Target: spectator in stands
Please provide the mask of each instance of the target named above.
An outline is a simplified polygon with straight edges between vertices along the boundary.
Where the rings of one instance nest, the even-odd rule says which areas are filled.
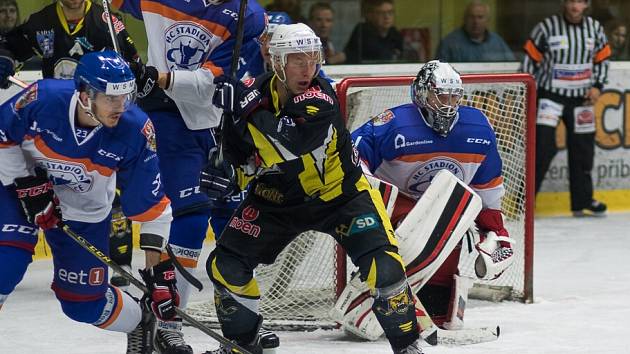
[[[325,2],[319,2],[312,5],[309,11],[309,25],[314,31],[316,35],[320,37],[324,51],[325,61],[328,64],[340,64],[346,61],[346,54],[342,51],[336,51],[330,37],[331,31],[334,25],[334,12],[330,4]]]
[[[606,33],[612,52],[610,60],[630,60],[630,54],[628,50],[627,35],[627,26],[624,20],[616,19],[616,18],[607,22],[605,27]]]
[[[307,23],[307,21],[304,17],[301,12],[301,0],[273,0],[273,2],[267,6],[264,10],[274,12],[286,12],[295,23]]]
[[[480,1],[474,0],[466,7],[463,27],[457,29],[446,36],[440,43],[437,52],[437,58],[442,61],[451,62],[478,62],[501,61],[515,61],[514,55],[503,39],[497,34],[488,30],[488,25],[490,14],[490,6]]]
[[[405,59],[410,61],[416,59],[410,57],[411,50],[403,52],[403,38],[401,34],[394,26],[394,0],[364,0],[362,4],[362,11],[365,21],[356,25],[344,50],[347,58],[346,62],[351,64],[362,63],[397,62]]]
[[[15,27],[16,27],[19,22],[19,10],[17,6],[16,0],[0,0],[0,34],[4,34],[8,32]]]

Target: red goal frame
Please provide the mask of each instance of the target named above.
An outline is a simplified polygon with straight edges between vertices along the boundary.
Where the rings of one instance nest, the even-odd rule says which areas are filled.
[[[536,85],[533,77],[528,74],[511,73],[507,74],[467,74],[462,76],[463,84],[484,83],[522,82],[526,88],[526,109],[527,129],[525,145],[526,162],[525,189],[524,262],[524,297],[522,301],[528,303],[533,302],[533,264],[534,242],[534,213],[535,191],[535,164],[536,98]],[[386,77],[350,77],[342,79],[337,85],[337,92],[343,117],[347,120],[346,110],[348,92],[351,88],[389,86],[403,86],[410,85],[415,76],[388,76]],[[346,283],[346,257],[342,250],[338,248],[337,261],[337,296],[339,296]]]

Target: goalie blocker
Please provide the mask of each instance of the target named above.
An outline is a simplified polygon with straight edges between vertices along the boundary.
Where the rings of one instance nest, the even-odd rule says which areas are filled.
[[[414,293],[422,295],[421,289],[447,259],[457,265],[459,252],[452,252],[458,246],[464,234],[473,224],[482,207],[481,198],[468,186],[448,171],[442,170],[435,176],[430,186],[407,215],[402,223],[397,227],[396,232],[400,247],[399,251],[405,263],[408,281]],[[371,311],[372,299],[367,288],[359,279],[359,274],[355,273],[339,298],[334,308],[331,312],[331,316],[340,323],[346,331],[366,339],[375,340],[381,336],[383,332]],[[441,305],[431,302],[430,306],[448,307],[448,316],[439,321],[446,329],[455,329],[463,327],[463,316],[468,290],[472,283],[471,279],[454,275],[452,280],[453,286],[445,291],[434,292],[433,297],[442,300]],[[483,268],[480,264],[488,261],[493,262],[491,258],[480,256],[477,262],[479,269]],[[492,255],[490,242],[497,246],[497,239],[486,242],[485,249]],[[421,323],[427,319],[418,318],[421,331],[428,329]],[[485,267],[489,270],[497,271],[495,264]],[[478,250],[483,243],[477,245]]]

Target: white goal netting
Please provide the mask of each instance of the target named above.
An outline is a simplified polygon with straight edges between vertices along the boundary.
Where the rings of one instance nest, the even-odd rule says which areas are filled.
[[[527,147],[533,146],[530,134],[531,125],[527,115],[534,107],[532,82],[526,75],[464,75],[465,89],[463,104],[478,108],[486,114],[494,128],[503,162],[504,183],[506,190],[502,207],[507,229],[517,242],[515,246],[516,262],[500,279],[488,282],[477,282],[470,295],[493,299],[508,298],[523,301],[532,301],[531,270],[532,216],[531,189],[528,184],[528,169],[533,159]],[[283,251],[273,265],[258,266],[255,274],[261,289],[261,312],[265,318],[266,325],[278,328],[320,328],[334,325],[328,314],[334,303],[337,293],[342,287],[348,271],[338,261],[338,256],[333,238],[320,233],[308,232],[299,236],[288,248]],[[352,78],[343,80],[338,92],[342,106],[346,107],[349,129],[353,130],[385,109],[410,102],[409,87],[412,77],[371,78]],[[468,252],[468,242],[464,242],[460,264],[461,273],[475,278],[473,266],[477,251]],[[191,306],[189,312],[201,320],[208,322],[214,322],[214,304],[210,302]]]

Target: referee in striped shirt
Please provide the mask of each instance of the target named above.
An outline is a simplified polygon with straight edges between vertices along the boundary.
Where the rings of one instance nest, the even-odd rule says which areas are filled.
[[[561,118],[567,129],[567,140],[571,208],[574,216],[596,215],[601,216],[606,214],[606,205],[593,199],[593,186],[591,171],[593,167],[595,140],[595,119],[593,108],[607,79],[608,62],[611,52],[602,25],[594,19],[584,14],[589,4],[588,0],[563,0],[563,14],[548,17],[534,27],[524,47],[525,53],[522,70],[535,76],[538,88],[538,107],[536,137],[536,192],[538,192],[550,164],[558,149],[555,142],[556,128]]]

